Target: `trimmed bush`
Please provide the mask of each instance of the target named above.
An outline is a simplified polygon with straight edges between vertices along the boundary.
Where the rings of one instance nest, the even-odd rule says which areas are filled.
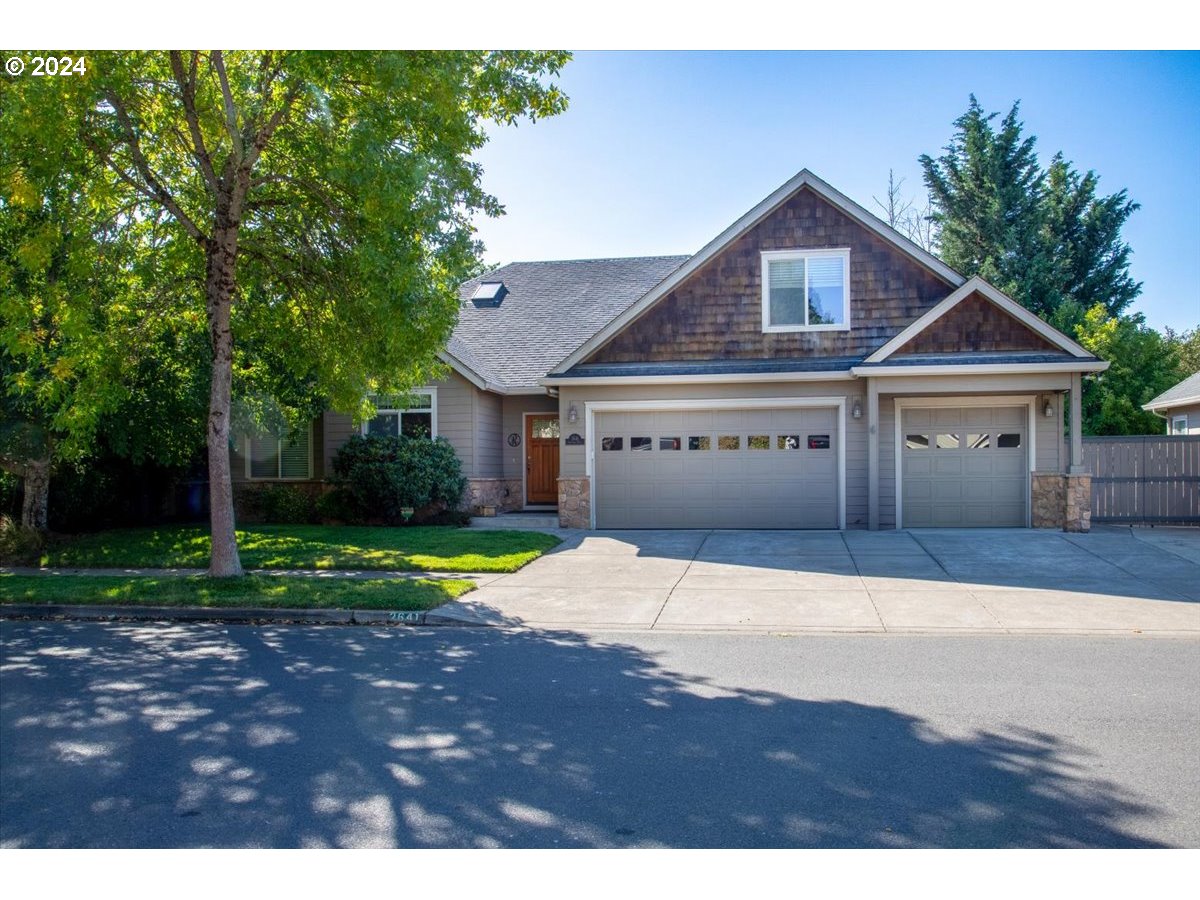
[[[264,522],[274,524],[311,524],[317,522],[316,502],[310,490],[296,486],[284,485],[265,485],[259,498],[259,506]]]
[[[413,523],[424,520],[440,511],[456,509],[466,488],[466,480],[461,473],[461,464],[449,442],[443,438],[362,436],[354,435],[335,455],[332,466],[348,502],[349,510],[357,521],[379,520],[389,524],[404,524],[403,508],[414,510]]]

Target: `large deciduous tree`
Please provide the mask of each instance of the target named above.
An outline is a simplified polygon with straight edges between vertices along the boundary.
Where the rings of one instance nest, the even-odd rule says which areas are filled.
[[[155,284],[177,284],[172,302],[204,310],[211,351],[211,374],[206,432],[212,518],[212,576],[239,575],[229,453],[234,382],[264,365],[276,382],[302,386],[301,395],[319,393],[339,408],[358,410],[370,392],[401,394],[439,372],[437,356],[456,320],[458,281],[475,265],[479,249],[471,223],[475,213],[498,214],[502,207],[481,186],[481,168],[469,158],[486,141],[485,125],[556,114],[566,99],[546,78],[559,72],[568,55],[556,52],[366,52],[186,51],[94,54],[85,78],[27,79],[22,114],[33,118],[63,116],[76,124],[76,137],[97,164],[99,176],[89,191],[99,204],[123,210],[121,221],[132,230],[151,220],[164,222],[170,236],[152,251],[140,241],[139,263],[153,267]]]

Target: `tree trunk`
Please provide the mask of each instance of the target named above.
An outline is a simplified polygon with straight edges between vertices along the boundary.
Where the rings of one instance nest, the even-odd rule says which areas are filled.
[[[213,578],[243,575],[236,539],[229,446],[230,434],[233,339],[231,328],[231,310],[235,286],[235,274],[238,234],[236,225],[221,222],[224,216],[219,211],[207,255],[206,298],[212,348],[212,371],[207,435],[211,520],[211,556],[209,573]]]
[[[50,460],[46,459],[27,463],[24,468],[23,477],[23,486],[24,496],[22,510],[22,526],[44,532],[48,530],[48,498],[50,482]]]

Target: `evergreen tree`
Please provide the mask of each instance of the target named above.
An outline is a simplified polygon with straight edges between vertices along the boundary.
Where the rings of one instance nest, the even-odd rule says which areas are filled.
[[[1139,205],[1129,200],[1125,189],[1109,196],[1097,196],[1098,176],[1091,170],[1081,175],[1059,152],[1045,171],[1041,168],[1035,151],[1036,137],[1023,137],[1023,123],[1018,119],[1019,103],[993,128],[997,113],[986,113],[972,94],[967,112],[955,121],[955,135],[937,160],[923,154],[920,160],[933,205],[932,219],[940,233],[941,257],[965,275],[978,274],[1051,323],[1071,334],[1091,308],[1100,303],[1111,317],[1120,315],[1141,292],[1141,285],[1129,276],[1130,248],[1120,237],[1124,224]]]

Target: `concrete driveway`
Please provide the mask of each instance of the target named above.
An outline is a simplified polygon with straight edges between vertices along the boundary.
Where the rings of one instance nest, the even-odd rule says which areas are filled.
[[[1200,528],[1131,529],[1113,527],[1082,535],[1022,530],[941,530],[893,532],[619,531],[575,532],[556,550],[514,574],[489,580],[477,591],[438,610],[439,614],[466,622],[593,629],[903,632],[1071,632],[1200,634]]]

